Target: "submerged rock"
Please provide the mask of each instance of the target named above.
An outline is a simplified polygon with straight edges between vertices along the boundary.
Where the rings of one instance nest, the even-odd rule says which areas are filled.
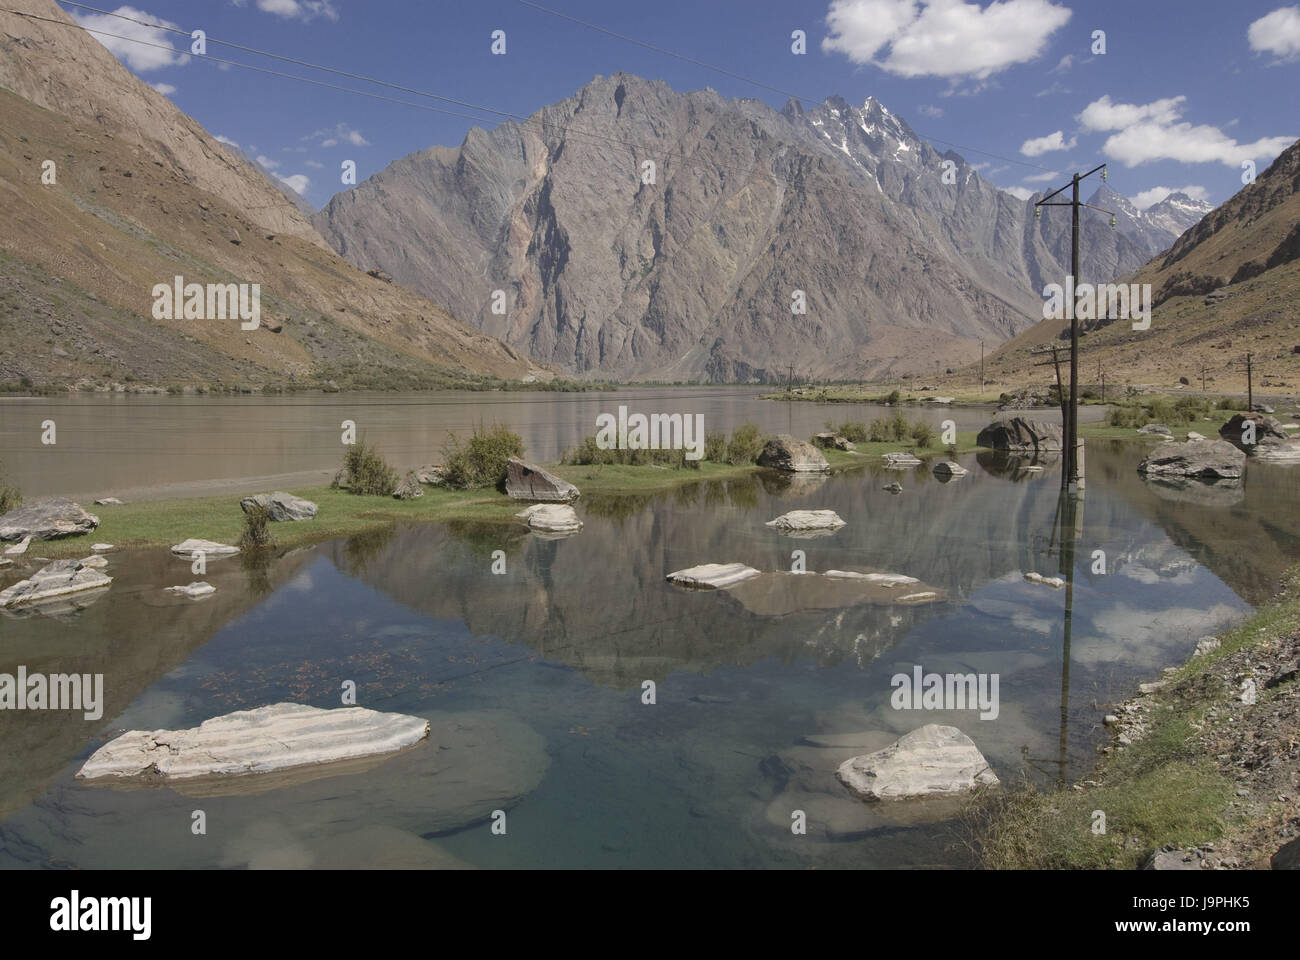
[[[177,594],[192,598],[197,598],[210,595],[216,592],[215,588],[203,580],[185,585],[181,585],[165,588],[166,592]]]
[[[1059,452],[1063,449],[1062,430],[1061,426],[1052,422],[1017,416],[997,419],[981,430],[977,437],[977,445],[1005,451]]]
[[[122,505],[123,501],[115,497],[105,497],[94,501],[94,505]]]
[[[532,505],[514,516],[522,520],[533,530],[548,533],[570,533],[579,531],[583,525],[572,506],[565,504],[556,504],[545,503]]]
[[[1029,572],[1024,574],[1024,580],[1031,583],[1047,585],[1055,589],[1058,589],[1065,586],[1065,580],[1059,577],[1046,577],[1036,572]]]
[[[830,467],[821,451],[809,443],[798,440],[787,434],[780,434],[767,440],[756,462],[758,466],[796,473],[815,473],[829,471]]]
[[[510,457],[507,463],[506,494],[513,499],[549,502],[569,502],[578,498],[580,493],[577,487],[540,467],[526,462],[516,457]]]
[[[318,507],[315,503],[282,491],[278,491],[268,494],[258,494],[241,500],[241,508],[246,515],[254,505],[259,505],[267,511],[269,520],[277,522],[298,521],[312,519],[317,515]]]
[[[797,510],[789,512],[769,521],[765,525],[790,534],[825,534],[832,533],[845,525],[845,521],[833,510]]]
[[[1137,470],[1144,475],[1216,478],[1236,478],[1242,475],[1246,455],[1232,444],[1222,440],[1200,440],[1164,444],[1140,462]]]
[[[99,519],[71,500],[57,497],[42,500],[16,508],[0,517],[0,540],[20,540],[28,537],[39,540],[44,540],[86,533],[98,527]]]
[[[916,578],[899,574],[881,573],[864,573],[852,571],[833,570],[825,571],[824,576],[836,579],[848,579],[861,580],[871,584],[890,587],[915,584],[921,582]]]
[[[899,494],[903,492],[903,487],[896,481],[886,485],[882,489],[893,494]]]
[[[316,765],[394,752],[423,740],[429,733],[429,722],[423,718],[352,707],[324,709],[299,704],[281,703],[219,716],[187,730],[128,731],[97,750],[76,773],[79,779],[156,777],[166,781],[212,776],[232,776],[273,772],[301,766]]]
[[[933,473],[940,478],[946,477],[953,478],[967,476],[968,470],[955,462],[950,460],[940,461],[933,469]]]
[[[171,547],[171,552],[186,559],[192,559],[195,553],[202,553],[206,559],[229,556],[239,553],[239,548],[202,539],[191,538]]]
[[[910,453],[903,451],[896,451],[884,454],[883,459],[887,468],[898,469],[913,467],[921,464],[921,460]]]
[[[12,608],[40,603],[80,592],[109,586],[113,579],[95,569],[84,566],[81,560],[58,560],[47,565],[27,579],[18,582],[0,592],[0,608]]]
[[[667,574],[666,580],[684,586],[713,589],[724,588],[761,575],[759,570],[738,562],[719,564],[704,564]]]
[[[1000,782],[972,740],[955,727],[930,723],[907,734],[886,748],[845,761],[836,772],[837,778],[860,799],[873,801],[957,795]]]

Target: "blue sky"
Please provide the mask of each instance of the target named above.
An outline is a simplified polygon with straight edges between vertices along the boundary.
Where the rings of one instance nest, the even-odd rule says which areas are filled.
[[[1242,187],[1242,161],[1254,160],[1259,170],[1300,134],[1300,7],[1271,0],[999,0],[545,0],[541,5],[815,101],[836,93],[857,104],[872,94],[942,150],[953,147],[995,184],[1025,195],[1107,160],[1111,187],[1146,206],[1173,187],[1218,204]],[[785,95],[603,34],[513,0],[142,0],[128,7],[92,2],[93,6],[275,53],[522,115],[571,95],[594,76],[623,71],[663,80],[679,91],[710,87],[727,96],[759,98],[780,109]],[[156,86],[213,133],[241,145],[319,207],[341,188],[340,163],[355,160],[359,182],[407,153],[437,144],[458,146],[470,126],[494,126],[496,117],[274,61],[210,42],[208,54],[483,117],[480,122],[188,58],[187,40],[62,4],[88,27],[174,45],[177,53],[99,36],[140,78]],[[807,54],[792,54],[792,31],[806,31]],[[506,55],[491,54],[494,30],[506,31]],[[1105,31],[1106,54],[1092,53],[1096,30]]]

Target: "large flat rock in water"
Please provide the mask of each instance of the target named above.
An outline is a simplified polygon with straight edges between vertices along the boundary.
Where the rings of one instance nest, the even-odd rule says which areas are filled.
[[[78,504],[65,498],[49,498],[16,508],[0,516],[0,541],[21,540],[27,537],[44,540],[86,533],[98,527],[99,517],[88,513]]]
[[[1242,476],[1246,457],[1242,451],[1226,440],[1205,440],[1164,443],[1139,463],[1138,472],[1149,476],[1213,478],[1233,479]]]
[[[760,571],[739,562],[716,564],[703,564],[668,574],[666,579],[679,585],[695,588],[715,589],[728,587],[760,575]]]
[[[540,467],[526,462],[516,457],[510,457],[507,463],[506,494],[513,499],[549,502],[568,502],[578,498],[580,493],[577,487]]]
[[[823,509],[821,510],[795,510],[782,515],[764,524],[792,536],[803,536],[824,535],[832,533],[844,526],[846,522],[833,510]]]
[[[299,704],[281,703],[216,717],[188,730],[129,731],[97,750],[76,774],[80,779],[152,777],[168,781],[203,777],[271,773],[294,767],[325,764],[397,751],[426,738],[430,724],[422,718],[355,707],[324,709]]]
[[[955,727],[936,724],[929,724],[907,734],[886,748],[845,761],[836,772],[837,778],[860,799],[873,801],[952,796],[970,792],[983,785],[994,785],[999,782],[987,761],[971,739]]]
[[[59,560],[51,563],[32,575],[29,579],[22,580],[0,592],[0,608],[13,608],[44,603],[74,594],[106,587],[112,582],[112,578],[79,560]]]
[[[208,559],[233,555],[239,553],[239,548],[203,539],[191,538],[171,547],[171,552],[186,559],[192,559],[196,553],[201,553]]]
[[[533,530],[545,534],[569,534],[581,530],[583,524],[573,507],[566,504],[541,503],[532,505],[514,516],[522,520]]]

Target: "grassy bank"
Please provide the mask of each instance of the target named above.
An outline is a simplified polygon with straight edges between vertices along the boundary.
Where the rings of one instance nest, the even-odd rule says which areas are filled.
[[[318,504],[318,516],[310,521],[271,523],[270,530],[279,546],[293,546],[366,532],[396,522],[432,522],[459,520],[510,522],[524,505],[489,487],[461,491],[425,485],[423,497],[405,501],[383,496],[360,496],[324,485],[287,490]],[[237,544],[245,522],[238,495],[230,494],[194,498],[153,500],[90,508],[101,520],[94,534],[32,544],[29,554],[53,558],[84,556],[92,542],[110,543],[120,548],[171,546],[191,537]],[[548,470],[579,487],[584,499],[650,496],[689,484],[748,477],[763,469],[751,464],[731,465],[702,460],[697,468],[677,468],[646,464],[549,465]],[[833,473],[879,464],[881,454],[910,447],[902,442],[876,443],[860,443],[858,453],[824,450]],[[976,450],[974,432],[958,433],[957,449],[961,454]],[[916,451],[923,458],[941,458],[947,451],[938,447]]]
[[[1045,792],[1021,783],[986,801],[969,815],[976,845],[985,866],[993,868],[1066,869],[1128,869],[1140,867],[1161,847],[1201,847],[1201,855],[1228,866],[1267,867],[1268,858],[1284,841],[1282,827],[1300,818],[1300,799],[1294,793],[1294,779],[1300,769],[1300,690],[1294,676],[1266,687],[1292,670],[1300,639],[1300,569],[1291,569],[1276,600],[1219,638],[1220,646],[1165,674],[1155,690],[1113,710],[1121,718],[1116,739],[1093,773],[1070,790]],[[1243,703],[1242,684],[1247,677],[1256,683],[1255,703]],[[1105,814],[1105,834],[1092,832],[1097,810]]]

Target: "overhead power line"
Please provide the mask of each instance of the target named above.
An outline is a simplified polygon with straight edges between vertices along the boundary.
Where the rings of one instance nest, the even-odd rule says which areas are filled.
[[[521,114],[410,87],[373,77],[208,36],[207,42],[344,77],[492,114],[522,123],[539,122]],[[522,4],[542,12],[651,50],[793,99],[815,103],[821,102],[818,98],[785,90],[721,67],[615,31],[527,0],[517,0]],[[1050,169],[1039,164],[1005,156],[929,135],[913,128],[913,132],[923,139],[1004,162],[1044,170]],[[192,35],[185,30],[68,0],[60,0],[66,5],[125,20],[144,26],[188,37]],[[604,138],[594,131],[580,130],[579,135],[600,138],[634,147],[642,146],[611,138]],[[104,34],[132,42],[146,42],[110,34]],[[363,95],[370,94],[348,88],[335,88]],[[308,79],[282,74],[272,74],[312,82]],[[220,63],[239,65],[235,62],[211,58]],[[465,118],[464,114],[448,112],[452,116]],[[165,49],[174,49],[166,45],[150,44]],[[488,122],[480,118],[469,118],[481,123]]]

